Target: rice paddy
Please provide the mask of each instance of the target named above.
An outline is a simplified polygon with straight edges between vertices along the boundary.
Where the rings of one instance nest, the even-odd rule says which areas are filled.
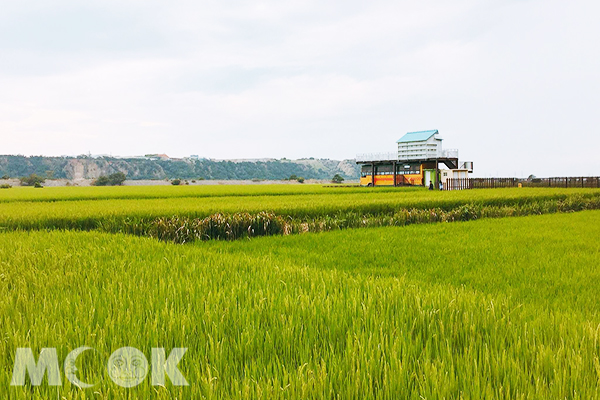
[[[441,192],[397,189],[370,191],[360,188],[291,188],[189,188],[185,195],[169,187],[151,198],[151,188],[102,188],[89,195],[83,188],[64,188],[44,200],[31,188],[0,204],[0,392],[13,399],[75,398],[244,399],[370,398],[385,399],[503,399],[556,398],[591,399],[600,397],[600,285],[600,211],[581,211],[596,205],[600,192],[589,189],[506,189]],[[360,217],[387,218],[407,210],[438,210],[449,213],[458,208],[473,207],[477,210],[522,210],[508,215],[553,214],[500,218],[507,215],[477,214],[476,220],[353,229],[337,227],[323,232],[228,241],[213,240],[182,244],[100,229],[105,224],[152,218],[207,218],[218,213],[225,218],[239,212],[287,218],[327,218],[354,213]],[[190,386],[152,386],[149,378],[129,390],[114,384],[107,375],[105,362],[113,351],[124,346],[136,347],[149,356],[152,347],[189,348],[179,367]],[[42,348],[56,347],[60,361],[80,345],[93,347],[97,357],[79,365],[78,377],[96,385],[83,389],[63,378],[62,386],[10,386],[16,348],[31,347],[37,356]]]
[[[265,187],[272,195],[258,194],[243,195],[248,190],[257,190],[252,186],[238,187],[234,195],[214,195],[212,187],[207,188],[207,196],[177,197],[179,188],[175,188],[173,197],[119,199],[44,201],[11,201],[0,204],[0,226],[9,229],[52,229],[57,228],[86,230],[94,229],[103,224],[119,225],[146,221],[162,217],[176,217],[204,218],[217,213],[225,214],[270,212],[282,216],[307,219],[349,212],[372,215],[392,214],[405,209],[428,209],[437,208],[448,210],[467,204],[487,206],[509,206],[549,200],[564,200],[568,197],[578,195],[587,198],[600,198],[600,189],[533,189],[529,188],[439,192],[419,189],[387,188],[372,191],[367,188],[331,188],[333,192],[326,192],[330,188],[306,189],[300,186],[301,194],[285,194],[285,189]],[[76,190],[89,189],[97,194],[108,193],[114,195],[116,188],[72,188]],[[28,194],[47,189],[20,188]],[[198,194],[204,193],[200,188],[194,187]],[[310,193],[310,189],[322,192],[318,194]],[[65,191],[70,188],[58,188]],[[147,195],[151,192],[146,188]]]

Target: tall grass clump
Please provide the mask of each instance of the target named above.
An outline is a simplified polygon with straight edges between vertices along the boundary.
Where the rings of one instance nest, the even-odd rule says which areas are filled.
[[[203,218],[195,218],[175,216],[145,221],[141,220],[116,221],[111,225],[102,226],[100,230],[135,234],[178,243],[186,243],[198,240],[232,240],[264,236],[297,234],[311,232],[323,232],[342,229],[393,226],[447,222],[471,221],[483,218],[496,218],[546,214],[560,212],[571,212],[600,209],[600,197],[586,197],[579,195],[574,195],[562,200],[543,200],[505,206],[466,204],[447,210],[441,208],[423,209],[414,208],[400,210],[392,214],[362,214],[358,212],[338,212],[333,214],[311,218],[296,218],[276,214],[271,212],[223,214],[219,213]]]
[[[284,217],[267,212],[261,212],[257,214],[239,213],[230,215],[220,214],[215,214],[205,218],[199,219],[180,217],[159,218],[155,220],[148,226],[148,230],[145,235],[162,240],[184,243],[199,240],[230,240],[263,236],[281,235],[286,233],[289,225]]]
[[[245,213],[227,214],[214,214],[204,218],[192,218],[183,216],[161,217],[154,219],[135,218],[119,219],[110,219],[102,221],[97,225],[97,230],[114,233],[123,233],[149,237],[182,244],[198,240],[232,240],[246,238],[287,234],[291,233],[291,219],[268,212],[261,212],[256,214]]]

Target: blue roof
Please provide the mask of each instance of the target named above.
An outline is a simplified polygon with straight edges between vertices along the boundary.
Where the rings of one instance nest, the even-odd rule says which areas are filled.
[[[406,142],[424,141],[429,139],[432,136],[439,133],[438,130],[429,130],[425,131],[411,132],[405,134],[404,136],[397,141],[397,143]]]

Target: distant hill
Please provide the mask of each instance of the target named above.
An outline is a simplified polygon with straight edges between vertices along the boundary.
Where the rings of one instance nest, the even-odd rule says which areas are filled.
[[[185,159],[89,157],[85,156],[73,157],[57,157],[0,155],[0,177],[6,175],[15,178],[29,175],[33,173],[58,179],[93,179],[116,172],[124,172],[128,179],[136,180],[147,179],[191,179],[246,180],[255,179],[276,180],[285,179],[292,175],[302,176],[307,179],[331,179],[336,173],[349,180],[359,178],[359,169],[353,160],[306,159],[294,160],[280,159],[240,160]]]

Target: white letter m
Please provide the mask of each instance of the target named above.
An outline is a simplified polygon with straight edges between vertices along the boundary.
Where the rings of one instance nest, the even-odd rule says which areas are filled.
[[[31,348],[17,348],[12,378],[10,386],[25,386],[25,373],[29,373],[30,381],[32,386],[40,386],[46,371],[48,374],[48,386],[61,386],[61,380],[56,348],[42,348],[38,362],[36,363]]]

